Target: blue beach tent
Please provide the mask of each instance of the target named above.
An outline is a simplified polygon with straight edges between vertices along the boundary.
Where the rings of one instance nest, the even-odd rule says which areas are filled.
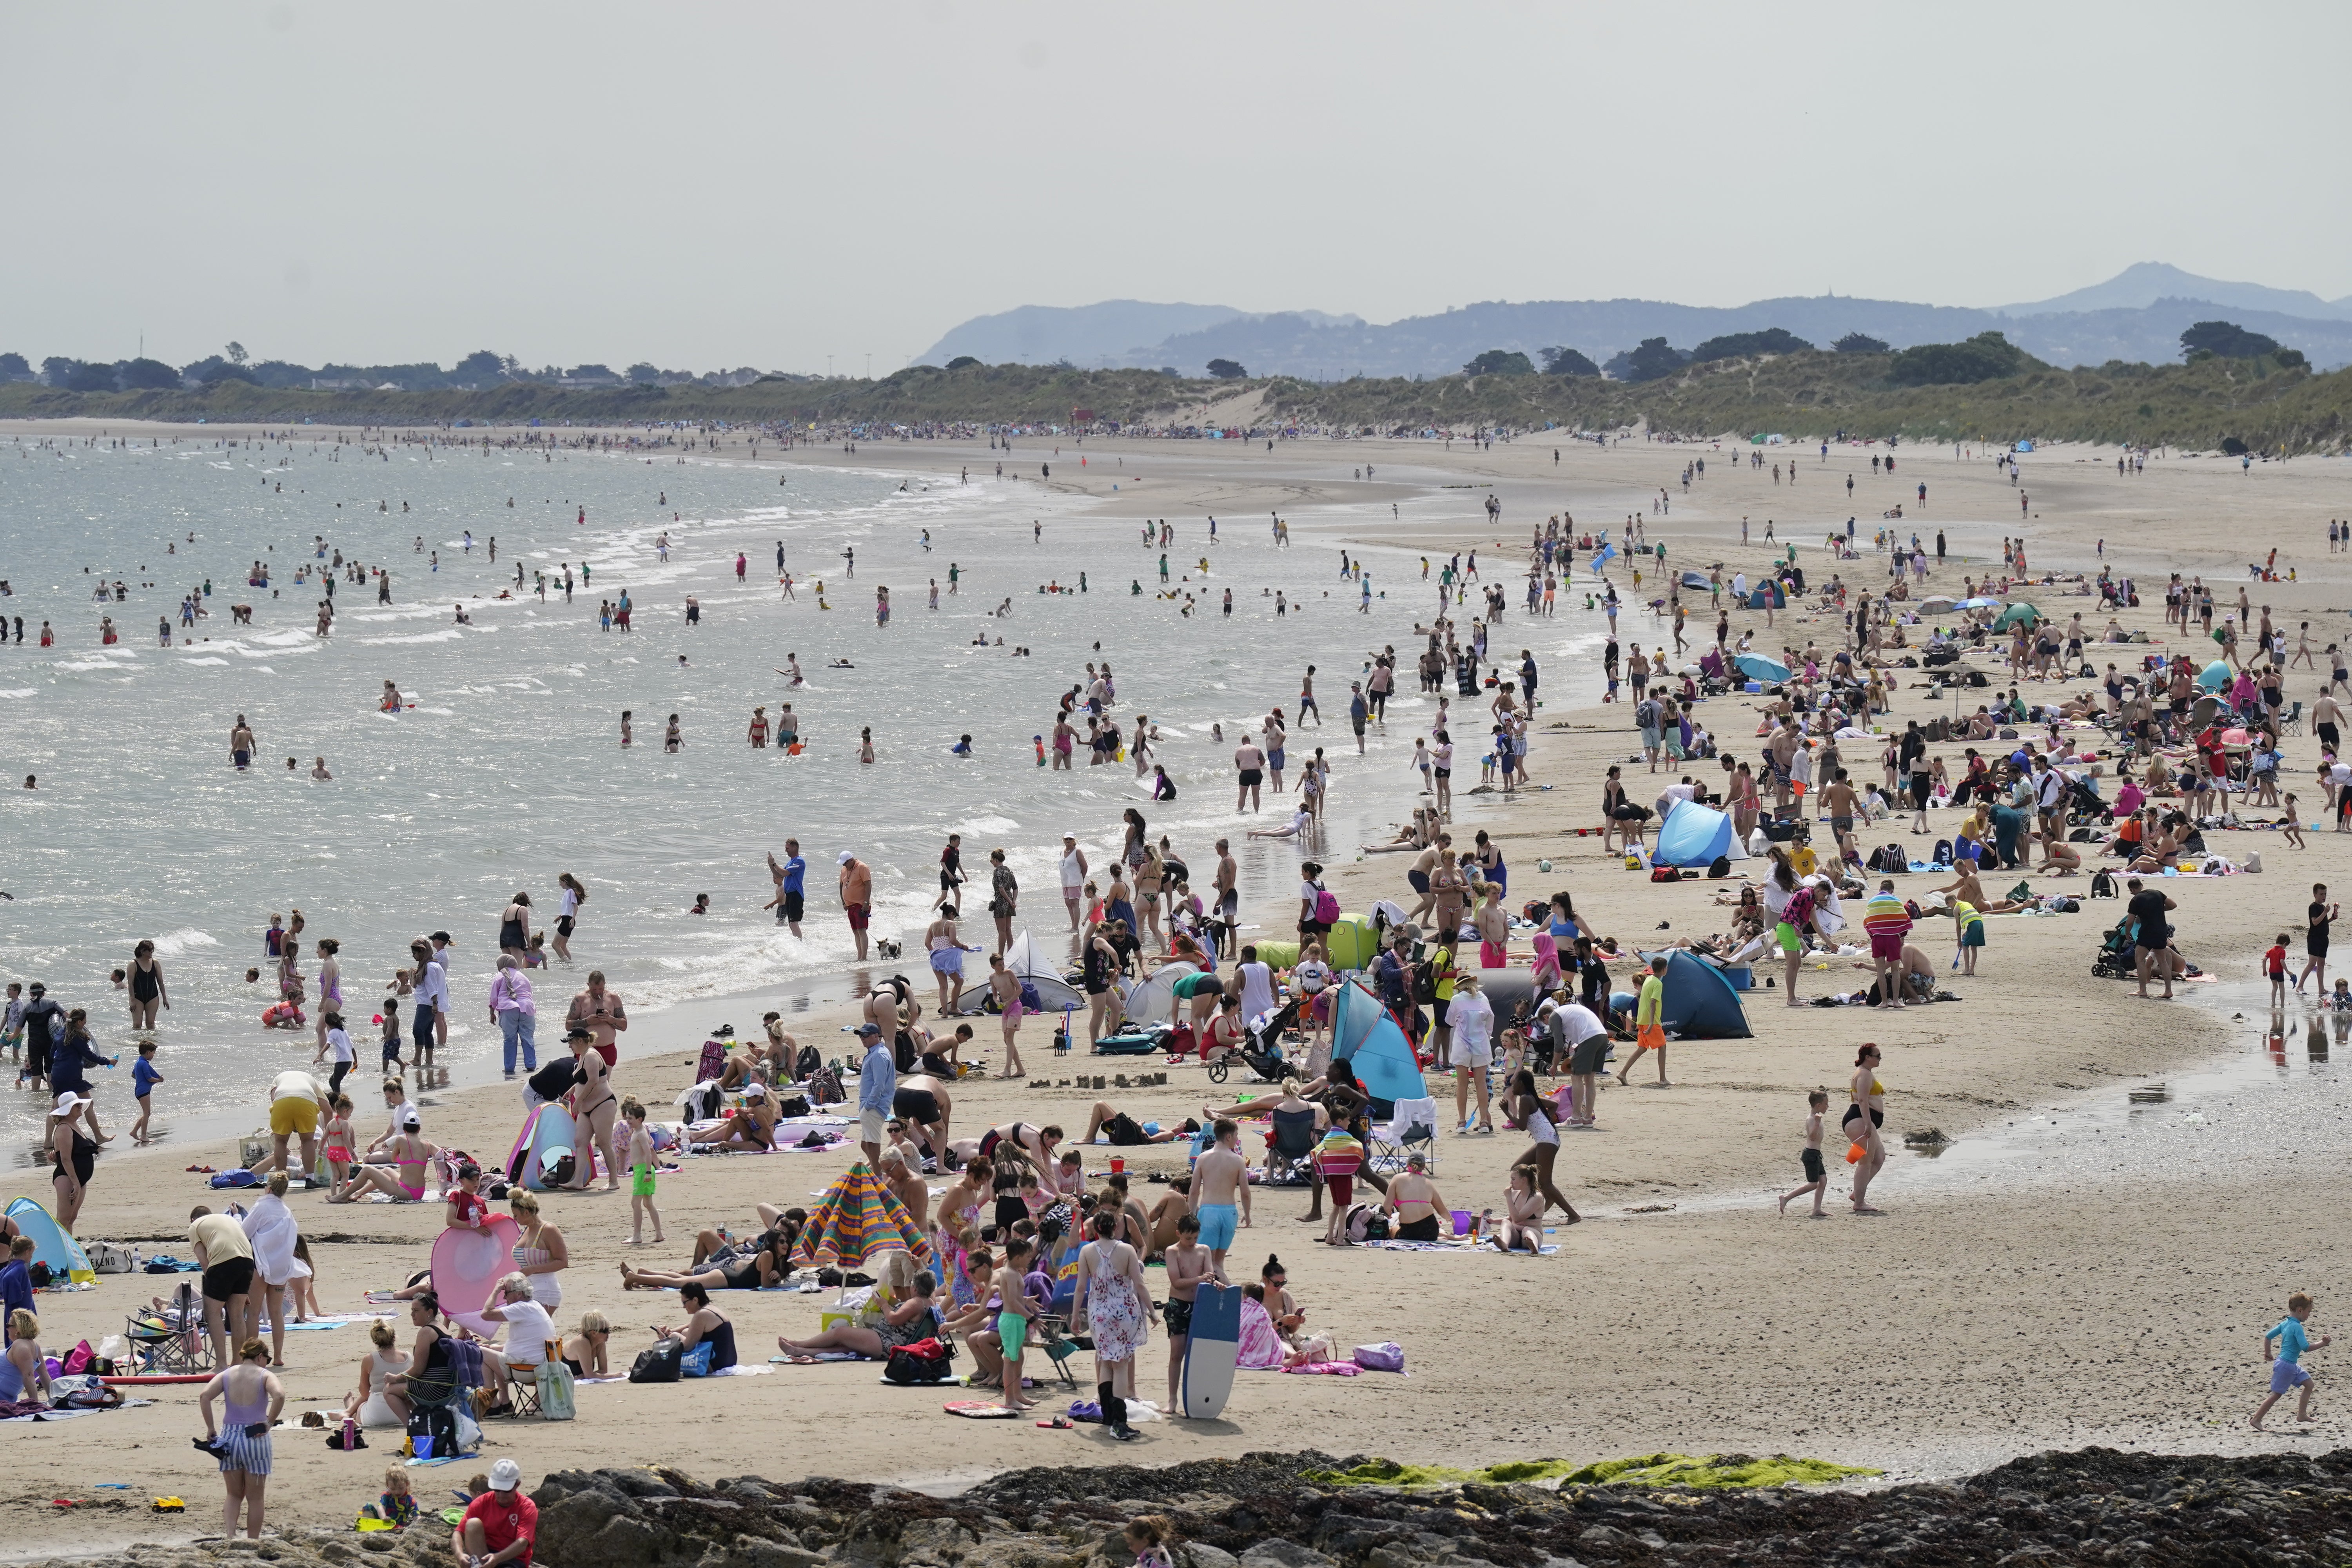
[[[1347,1061],[1370,1098],[1390,1101],[1423,1099],[1428,1094],[1417,1059],[1401,1027],[1374,994],[1352,978],[1338,987],[1332,1027],[1332,1061]]]
[[[1668,866],[1706,868],[1718,858],[1744,858],[1744,851],[1726,814],[1691,801],[1674,806],[1661,828],[1653,861]]]

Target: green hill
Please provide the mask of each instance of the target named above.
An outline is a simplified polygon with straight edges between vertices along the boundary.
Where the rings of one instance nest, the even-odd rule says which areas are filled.
[[[206,389],[79,394],[25,384],[0,386],[0,417],[83,417],[413,426],[558,424],[735,423],[817,426],[1070,425],[1078,415],[1154,430],[1190,430],[1213,406],[1216,422],[1307,426],[1359,435],[1412,434],[1425,429],[1617,429],[1645,422],[1652,430],[1697,437],[1776,433],[1810,439],[1838,431],[1934,441],[2036,439],[2145,443],[2210,450],[2234,439],[2259,452],[2342,451],[2352,439],[2352,369],[2324,375],[2267,358],[2054,369],[2023,356],[1988,355],[1979,345],[1948,345],[1953,354],[1800,353],[1698,363],[1649,383],[1630,384],[1584,376],[1508,374],[1318,383],[1282,377],[1230,381],[1181,379],[1149,371],[967,364],[951,371],[919,365],[877,380],[774,378],[736,388],[687,385],[569,392],[521,381],[482,392],[287,391],[225,380]],[[1899,384],[1930,374],[1982,375],[1965,383]]]

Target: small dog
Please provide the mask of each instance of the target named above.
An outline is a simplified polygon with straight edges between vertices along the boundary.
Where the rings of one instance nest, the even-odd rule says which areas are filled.
[[[877,957],[886,960],[898,960],[902,955],[902,944],[898,941],[887,939],[878,939],[876,944]]]

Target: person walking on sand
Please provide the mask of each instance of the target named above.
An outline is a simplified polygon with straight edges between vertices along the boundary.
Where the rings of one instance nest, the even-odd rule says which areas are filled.
[[[1658,1087],[1671,1087],[1666,1075],[1666,1038],[1663,1025],[1664,976],[1668,967],[1668,958],[1664,953],[1650,959],[1649,971],[1641,983],[1636,1004],[1636,1050],[1617,1075],[1622,1087],[1628,1083],[1630,1072],[1644,1055],[1654,1050],[1658,1058]]]
[[[866,960],[872,897],[872,870],[850,851],[843,849],[837,858],[839,895],[855,943],[856,958],[860,962]]]
[[[2309,1340],[2305,1327],[2313,1307],[2312,1297],[2299,1290],[2288,1298],[2288,1315],[2263,1335],[2263,1357],[2270,1364],[2269,1393],[2251,1416],[2251,1426],[2262,1431],[2263,1419],[2274,1404],[2290,1389],[2301,1389],[2296,1418],[2299,1422],[2309,1421],[2316,1383],[2301,1365],[2301,1357],[2310,1350],[2328,1346],[2333,1337],[2323,1334],[2315,1342]]]
[[[1822,1152],[1823,1125],[1830,1097],[1826,1090],[1812,1090],[1808,1098],[1809,1113],[1803,1128],[1804,1142],[1800,1152],[1805,1182],[1779,1198],[1780,1212],[1784,1214],[1789,1202],[1809,1192],[1812,1194],[1811,1218],[1827,1217],[1822,1204],[1826,1190],[1826,1173]]]
[[[1851,1144],[1847,1159],[1855,1166],[1851,1201],[1854,1215],[1874,1215],[1883,1213],[1867,1203],[1868,1186],[1886,1161],[1883,1135],[1885,1087],[1875,1075],[1882,1058],[1878,1046],[1866,1042],[1857,1053],[1854,1071],[1850,1081],[1850,1104],[1841,1127]]]
[[[1200,1219],[1202,1243],[1209,1251],[1211,1270],[1221,1284],[1230,1284],[1223,1259],[1236,1238],[1237,1229],[1249,1224],[1250,1197],[1246,1158],[1240,1152],[1238,1125],[1229,1118],[1219,1118],[1213,1124],[1213,1145],[1197,1161],[1187,1197],[1188,1209]]]

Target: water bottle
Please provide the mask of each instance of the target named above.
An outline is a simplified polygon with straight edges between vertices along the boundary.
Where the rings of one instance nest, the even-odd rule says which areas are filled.
[[[353,1451],[357,1446],[358,1431],[353,1418],[347,1413],[341,1430],[341,1440],[342,1449],[346,1452]]]

